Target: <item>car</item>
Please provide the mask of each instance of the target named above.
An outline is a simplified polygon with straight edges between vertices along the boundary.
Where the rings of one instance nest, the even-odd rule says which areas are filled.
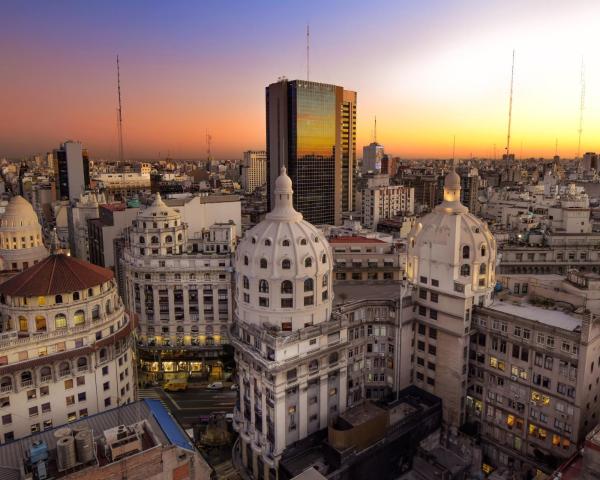
[[[230,387],[230,389],[236,391],[240,388],[239,387],[238,385],[234,383],[234,385],[233,383]]]
[[[227,422],[231,422],[230,423],[234,421],[234,414],[232,413],[227,413],[225,416]]]
[[[214,390],[218,390],[223,389],[223,383],[221,382],[213,382],[206,387],[209,389]]]

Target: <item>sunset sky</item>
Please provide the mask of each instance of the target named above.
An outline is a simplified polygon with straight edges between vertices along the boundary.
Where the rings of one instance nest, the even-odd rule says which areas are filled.
[[[457,157],[492,156],[494,143],[499,156],[505,144],[512,48],[517,49],[513,114],[512,152],[519,156],[553,156],[557,137],[559,153],[565,157],[575,156],[578,136],[581,61],[584,57],[586,86],[582,151],[600,150],[600,1],[379,1],[375,0],[169,1],[61,1],[3,0],[0,4],[0,156],[14,157],[48,151],[67,139],[81,140],[93,158],[115,158],[117,153],[115,56],[120,55],[126,158],[157,158],[169,153],[176,158],[205,158],[205,133],[208,128],[213,138],[213,154],[218,158],[239,158],[245,149],[264,149],[264,87],[283,75],[291,79],[306,77],[305,28],[311,24],[311,80],[336,84],[358,92],[358,151],[372,140],[373,118],[377,115],[378,139],[388,151],[406,158],[450,157],[455,134]]]

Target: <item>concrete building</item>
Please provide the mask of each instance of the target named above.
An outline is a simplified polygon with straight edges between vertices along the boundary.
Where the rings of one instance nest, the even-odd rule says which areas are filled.
[[[414,383],[443,399],[444,420],[447,425],[457,428],[465,422],[465,401],[467,385],[469,338],[472,312],[474,305],[489,305],[492,300],[491,295],[495,282],[496,246],[494,239],[486,224],[470,213],[467,207],[460,203],[461,183],[459,175],[453,170],[445,177],[443,202],[417,223],[408,237],[407,275],[417,294],[415,298],[417,305],[415,312],[416,329],[415,344],[415,366]]]
[[[120,172],[99,174],[91,178],[95,188],[99,189],[106,193],[123,200],[130,198],[142,191],[150,189],[151,184],[150,173],[148,164],[143,164],[142,172]]]
[[[356,166],[356,93],[337,86],[301,80],[289,81],[285,79],[267,86],[266,93],[267,127],[267,167],[268,210],[272,209],[275,201],[275,182],[282,167],[286,167],[295,185],[294,207],[312,224],[342,224],[342,211],[351,211],[354,205]]]
[[[0,271],[6,273],[11,272],[16,273],[36,264],[48,256],[48,252],[43,242],[42,231],[38,218],[30,203],[20,196],[16,196],[11,198],[4,212],[0,218]]]
[[[0,470],[5,480],[24,480],[28,478],[42,478],[44,473],[50,478],[58,478],[72,480],[101,480],[123,478],[134,480],[210,480],[212,470],[165,407],[157,400],[146,400],[120,406],[110,411],[72,421],[67,429],[52,429],[0,446]],[[65,444],[74,446],[73,455],[66,458],[76,460],[75,465],[63,465],[64,460]]]
[[[382,167],[382,162],[385,155],[384,150],[384,146],[376,142],[372,142],[372,143],[368,145],[363,147],[363,154],[361,170],[363,174],[370,173],[374,173],[376,174],[381,173]]]
[[[360,283],[364,282],[377,283],[399,282],[403,279],[405,258],[401,258],[401,249],[395,244],[378,239],[359,236],[339,236],[328,238],[333,251],[335,280],[336,284],[341,283]]]
[[[177,371],[204,373],[215,379],[221,379],[223,346],[227,341],[227,329],[232,317],[232,257],[236,244],[235,223],[215,224],[190,239],[188,225],[183,221],[180,213],[165,204],[158,193],[152,205],[139,211],[131,227],[127,229],[121,265],[124,275],[127,307],[137,319],[139,334],[138,348],[142,369],[148,380]]]
[[[242,187],[247,194],[253,193],[255,189],[267,184],[267,158],[266,151],[245,151],[241,167],[241,179]]]
[[[363,225],[367,228],[376,229],[380,221],[390,219],[398,215],[413,215],[415,206],[415,191],[413,187],[406,187],[402,185],[391,185],[387,185],[368,187],[362,191],[362,203],[361,208]]]
[[[88,227],[88,220],[91,219],[99,218],[100,214],[100,205],[107,203],[104,194],[93,192],[84,192],[81,196],[68,206],[68,216],[69,248],[72,255],[90,262],[90,241]]]
[[[54,160],[54,168],[57,200],[73,200],[79,198],[84,191],[88,189],[90,185],[89,166],[89,159],[87,151],[82,146],[80,142],[67,141],[53,152]]]
[[[2,328],[0,343],[0,401],[2,417],[0,428],[1,440],[5,442],[68,423],[80,418],[110,409],[134,399],[136,386],[131,339],[132,324],[117,293],[116,281],[111,271],[65,255],[52,255],[0,285],[0,309]]]

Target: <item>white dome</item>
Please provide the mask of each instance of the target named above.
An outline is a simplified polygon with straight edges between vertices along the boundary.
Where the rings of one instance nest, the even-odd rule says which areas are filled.
[[[486,223],[469,212],[467,207],[460,203],[460,177],[453,171],[446,176],[444,188],[444,201],[430,213],[417,222],[409,234],[407,273],[409,278],[415,283],[428,283],[431,278],[437,280],[439,288],[451,292],[458,292],[456,284],[461,284],[465,295],[489,292],[495,283],[496,242]]]
[[[162,200],[160,193],[157,192],[153,203],[149,206],[138,213],[138,219],[148,221],[148,220],[152,221],[168,219],[180,219],[181,215],[177,211],[165,204]]]
[[[292,182],[283,169],[275,184],[275,207],[262,222],[247,232],[238,246],[236,254],[237,289],[237,312],[239,320],[259,325],[268,324],[286,330],[297,330],[309,324],[315,324],[329,319],[333,295],[332,284],[333,263],[329,243],[321,231],[311,224],[303,220],[302,215],[292,208]]]
[[[41,227],[38,217],[30,203],[20,195],[11,198],[4,213],[0,219],[0,269],[5,270],[21,270],[35,264],[48,256],[48,252],[43,244]]]

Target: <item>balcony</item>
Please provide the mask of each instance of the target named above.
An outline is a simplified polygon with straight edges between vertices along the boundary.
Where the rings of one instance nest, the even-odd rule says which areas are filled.
[[[12,392],[13,388],[12,384],[10,385],[5,385],[0,387],[0,393],[7,393]]]
[[[21,382],[21,387],[24,388],[31,387],[33,384],[33,380],[26,380]]]
[[[42,375],[40,379],[41,383],[47,383],[51,381],[52,381],[52,375]]]

